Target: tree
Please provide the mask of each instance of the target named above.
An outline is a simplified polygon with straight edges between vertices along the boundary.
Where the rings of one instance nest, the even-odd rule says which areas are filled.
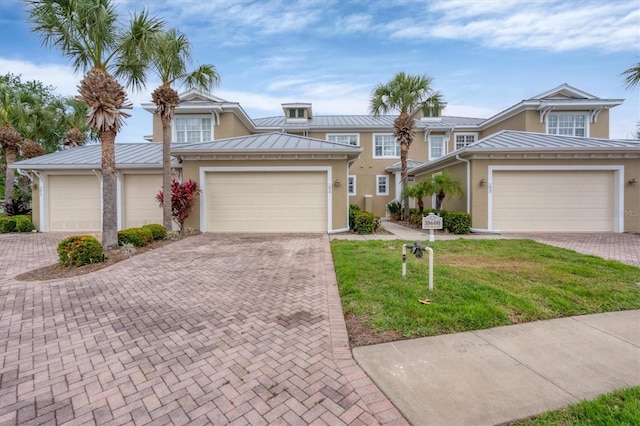
[[[636,65],[624,71],[621,75],[626,76],[625,81],[627,88],[631,88],[639,84],[640,84],[640,61]]]
[[[387,84],[379,84],[374,88],[370,102],[371,113],[376,117],[382,114],[398,111],[399,115],[394,121],[394,136],[400,145],[401,171],[402,188],[406,188],[408,175],[407,168],[408,151],[415,135],[413,116],[409,115],[418,108],[429,108],[442,109],[444,105],[441,93],[432,89],[432,78],[426,75],[414,76],[399,72]],[[405,197],[403,211],[405,217],[409,210],[409,199]]]
[[[97,136],[92,130],[88,123],[86,118],[90,111],[88,105],[76,99],[70,98],[58,99],[51,107],[55,110],[60,112],[59,127],[61,131],[60,137],[62,145],[68,147],[75,147],[85,145],[87,141],[96,140]]]
[[[189,88],[194,88],[210,90],[219,83],[220,78],[214,66],[209,64],[199,66],[193,72],[187,72],[187,66],[191,59],[191,47],[187,37],[176,29],[171,30],[157,34],[154,40],[154,46],[151,58],[151,69],[161,81],[161,86],[154,90],[152,94],[152,100],[156,106],[155,114],[161,118],[163,133],[163,181],[162,188],[166,192],[171,190],[170,148],[172,136],[171,123],[175,115],[175,110],[180,102],[178,92],[171,86],[175,83],[185,84]],[[172,217],[171,200],[167,197],[162,205],[163,213],[163,226],[167,229],[171,229]]]
[[[407,185],[403,188],[401,197],[403,199],[410,198],[414,198],[417,200],[420,216],[424,210],[424,205],[423,198],[433,194],[428,192],[430,191],[429,180],[423,180],[416,183]]]
[[[447,197],[450,197],[456,195],[461,197],[464,193],[458,179],[452,176],[445,170],[442,173],[435,175],[430,179],[426,181],[427,191],[427,195],[436,195],[436,210],[439,214],[442,207],[443,200]]]
[[[115,139],[125,119],[131,115],[122,110],[133,108],[127,99],[125,88],[117,79],[124,79],[125,86],[138,90],[144,87],[153,38],[162,30],[163,22],[155,18],[149,17],[146,11],[133,15],[128,25],[121,24],[113,0],[25,0],[29,8],[29,21],[34,24],[33,31],[40,33],[43,45],[58,48],[63,55],[72,59],[74,70],[86,73],[80,84],[78,100],[88,105],[91,109],[87,119],[88,124],[98,135],[102,145],[102,159],[101,166],[103,199],[102,242],[104,248],[109,249],[118,245],[117,234],[117,183],[115,157]]]
[[[173,219],[179,226],[180,233],[183,231],[184,223],[193,208],[193,204],[201,191],[199,188],[197,183],[190,179],[183,183],[178,182],[176,179],[172,179],[171,186],[171,197],[172,215]],[[163,190],[160,190],[155,199],[158,201],[160,206],[162,206],[165,199]]]

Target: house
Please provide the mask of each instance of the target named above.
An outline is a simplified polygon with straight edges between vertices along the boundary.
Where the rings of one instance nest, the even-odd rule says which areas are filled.
[[[400,197],[400,151],[393,135],[394,116],[346,115],[315,115],[309,102],[284,103],[280,116],[251,119],[240,105],[194,89],[182,94],[173,125],[173,170],[178,179],[195,179],[204,190],[199,203],[186,225],[204,231],[222,232],[249,231],[278,232],[339,232],[348,229],[348,204],[355,204],[379,216],[385,216],[387,203]],[[410,179],[419,180],[447,170],[460,179],[466,194],[462,199],[445,200],[445,209],[471,212],[474,228],[481,230],[524,231],[580,230],[589,231],[640,232],[640,185],[631,182],[640,178],[640,146],[637,141],[609,141],[609,109],[622,103],[622,99],[602,99],[565,84],[523,101],[487,119],[446,116],[434,109],[413,111],[416,133],[410,152]],[[31,178],[39,193],[34,205],[34,221],[38,230],[99,230],[99,147],[82,147],[15,163],[14,167]],[[117,145],[119,226],[124,228],[143,222],[159,222],[161,217],[154,198],[161,184],[159,148],[163,133],[159,118],[154,115],[151,143]],[[148,102],[142,107],[152,113],[156,106]],[[92,219],[74,220],[81,212]],[[76,207],[65,210],[63,204]]]

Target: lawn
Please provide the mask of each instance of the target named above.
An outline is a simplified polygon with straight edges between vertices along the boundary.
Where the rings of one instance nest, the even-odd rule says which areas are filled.
[[[640,308],[640,268],[526,240],[479,240],[459,239],[431,243],[434,253],[434,291],[428,291],[428,256],[418,259],[408,254],[406,279],[401,278],[401,253],[403,241],[357,241],[333,240],[331,244],[340,294],[352,345],[357,346],[404,338],[439,335],[532,321],[577,315]],[[426,306],[417,301],[428,297],[432,303]]]
[[[610,425],[640,425],[640,387],[634,387],[603,395],[592,401],[586,401],[557,410],[545,413],[532,419],[512,423],[513,426],[549,426]]]

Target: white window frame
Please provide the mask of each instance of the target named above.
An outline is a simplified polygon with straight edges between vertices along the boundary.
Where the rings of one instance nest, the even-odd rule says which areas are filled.
[[[175,143],[182,143],[186,144],[195,143],[209,142],[215,139],[214,134],[214,121],[211,115],[202,114],[200,115],[184,115],[176,116],[173,121],[172,126],[172,141]],[[196,142],[189,142],[187,139],[187,135],[185,132],[185,141],[178,142],[178,136],[177,121],[185,119],[200,119],[200,141]],[[202,119],[207,119],[211,122],[210,132],[211,136],[208,140],[203,140]]]
[[[376,195],[381,196],[388,196],[389,194],[389,176],[387,175],[376,175],[375,185],[376,191]],[[380,192],[380,178],[384,179],[385,183],[384,182],[385,188],[385,192]]]
[[[392,133],[375,133],[372,135],[373,153],[373,158],[376,159],[391,159],[391,158],[395,159],[400,158],[400,145],[394,137]],[[384,155],[384,149],[385,145],[382,145],[382,149],[383,155],[376,155],[376,141],[377,137],[388,137],[390,136],[397,148],[397,155]]]
[[[430,135],[428,139],[429,143],[429,161],[434,160],[443,156],[447,154],[447,144],[445,139],[445,135]],[[442,155],[437,157],[436,157],[432,155],[433,141],[434,138],[441,138],[441,143]]]
[[[326,140],[331,142],[338,143],[346,144],[352,146],[360,146],[360,134],[358,133],[327,133],[326,136]],[[332,140],[332,138],[350,137],[354,137],[355,135],[355,144],[343,142],[336,140]]]
[[[348,194],[350,196],[355,196],[357,191],[356,186],[357,179],[356,175],[348,175],[348,180],[347,184]]]
[[[478,139],[478,133],[474,132],[462,132],[458,133],[454,133],[454,146],[455,150],[463,149],[465,147],[477,141]],[[459,146],[457,140],[458,136],[463,136],[465,137],[465,141],[464,146]],[[467,140],[469,136],[473,136],[473,140],[472,142],[468,142]]]
[[[589,131],[590,125],[589,118],[589,114],[585,112],[575,111],[564,111],[562,112],[550,112],[547,114],[545,119],[546,123],[546,133],[555,135],[564,136],[589,137]],[[560,128],[559,125],[560,117],[564,117],[570,116],[574,117],[573,121],[572,134],[570,135],[564,135],[557,132]],[[575,134],[577,128],[575,124],[576,123],[575,116],[582,116],[584,121],[584,136],[579,136]],[[550,129],[549,125],[551,120],[551,116],[558,117],[558,125],[555,129],[557,133],[550,133]],[[564,126],[563,129],[567,129]]]

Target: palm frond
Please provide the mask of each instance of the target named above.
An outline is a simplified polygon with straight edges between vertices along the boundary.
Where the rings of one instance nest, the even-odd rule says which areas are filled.
[[[640,84],[640,62],[634,66],[624,71],[621,75],[625,76],[625,83],[627,88],[631,88],[639,84]]]

